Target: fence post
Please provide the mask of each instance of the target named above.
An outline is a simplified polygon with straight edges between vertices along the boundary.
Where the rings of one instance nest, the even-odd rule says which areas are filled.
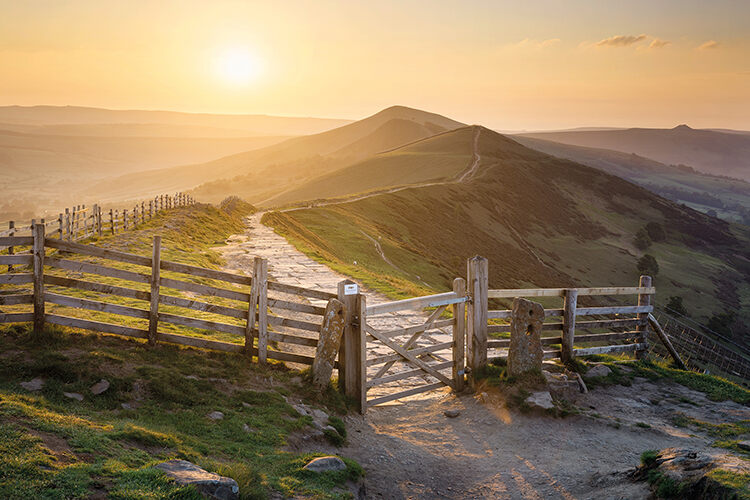
[[[561,350],[561,361],[566,364],[572,362],[574,355],[575,327],[576,319],[577,299],[578,289],[567,289],[564,293],[563,324]]]
[[[69,208],[65,208],[65,223],[66,239],[71,242],[71,217],[70,210]]]
[[[15,222],[13,221],[9,221],[9,236],[11,237],[15,236]],[[13,255],[14,253],[14,248],[15,247],[12,246],[8,247],[8,255]],[[11,273],[13,272],[13,265],[8,264],[8,272]]]
[[[44,328],[45,307],[43,274],[44,268],[44,248],[45,227],[43,223],[33,225],[33,298],[34,302],[33,325],[33,329],[34,333],[38,334],[42,332]]]
[[[150,221],[153,217],[153,200],[149,200],[149,219]]]
[[[145,202],[141,202],[141,222],[144,223],[145,223]]]
[[[357,409],[360,413],[364,413],[366,409],[366,391],[365,387],[366,379],[366,356],[365,352],[366,344],[364,329],[366,318],[364,313],[366,305],[364,296],[357,292],[351,293],[352,285],[357,286],[352,280],[345,280],[338,283],[338,300],[344,304],[344,330],[339,352],[339,365],[338,369],[339,379],[339,390],[356,401]]]
[[[98,210],[98,205],[94,204],[92,208],[92,212],[91,216],[92,222],[92,236],[96,234],[98,232],[97,229],[98,224],[97,222],[98,216],[97,218]]]
[[[151,287],[149,318],[149,328],[148,341],[150,345],[155,345],[157,340],[159,298],[160,290],[160,266],[161,236],[154,236],[153,241],[152,266],[150,283]]]
[[[476,256],[467,260],[467,286],[471,300],[468,304],[467,339],[469,367],[473,378],[473,373],[485,366],[487,362],[488,318],[488,262],[486,258],[480,256]]]
[[[123,229],[125,232],[128,228],[128,222],[127,213],[127,209],[123,209]]]
[[[71,219],[69,238],[69,241],[76,241],[77,231],[78,225],[77,227],[78,222],[77,218],[78,206],[75,206],[72,208]]]
[[[251,294],[251,302],[250,309],[254,311],[255,304],[257,301],[257,324],[258,342],[257,346],[258,352],[258,362],[264,365],[267,361],[268,335],[267,306],[268,302],[267,293],[267,260],[257,257],[254,260]],[[246,335],[246,346],[249,338]],[[252,337],[249,341],[252,347]],[[255,316],[254,312],[251,316]]]
[[[452,373],[456,391],[461,391],[464,387],[465,361],[466,329],[466,302],[457,303],[452,306],[453,311],[453,371]],[[466,297],[466,281],[462,278],[456,278],[453,282],[453,292],[459,297]]]
[[[59,212],[58,219],[58,225],[59,239],[62,240],[63,238],[63,231],[64,223],[63,214]]]
[[[636,352],[636,356],[639,360],[645,358],[648,352],[648,328],[648,317],[649,313],[638,313],[639,325],[635,328],[639,335],[639,342],[647,345],[646,348]],[[651,305],[651,294],[638,294],[638,306],[647,306]],[[647,275],[641,275],[639,279],[639,287],[644,288],[648,288],[652,286],[652,277]]]

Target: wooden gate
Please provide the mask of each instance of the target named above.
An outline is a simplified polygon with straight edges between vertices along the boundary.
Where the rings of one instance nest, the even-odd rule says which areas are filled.
[[[464,383],[464,357],[466,328],[465,309],[466,296],[464,279],[458,277],[454,282],[454,291],[445,293],[373,305],[365,308],[364,314],[359,318],[365,340],[364,384],[363,409],[376,405],[447,386],[460,391]]]

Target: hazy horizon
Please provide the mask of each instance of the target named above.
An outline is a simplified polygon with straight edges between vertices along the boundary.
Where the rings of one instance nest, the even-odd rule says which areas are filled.
[[[0,64],[12,69],[0,82],[0,105],[69,105],[118,109],[169,110],[202,113],[324,117],[358,119],[395,104],[433,111],[466,123],[479,123],[498,130],[545,130],[584,127],[638,127],[671,128],[684,122],[695,128],[750,129],[750,41],[744,21],[750,17],[750,3],[728,0],[706,4],[697,1],[629,2],[562,2],[550,0],[525,6],[509,2],[385,2],[373,5],[331,3],[271,5],[229,2],[160,3],[111,1],[101,2],[2,2],[5,15],[0,22]]]

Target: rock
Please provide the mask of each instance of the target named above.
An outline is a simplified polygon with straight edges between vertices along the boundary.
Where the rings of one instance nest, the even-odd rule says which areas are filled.
[[[257,432],[257,430],[253,428],[251,428],[247,423],[243,424],[243,431],[247,433],[253,433]]]
[[[35,378],[27,382],[21,382],[20,385],[25,390],[33,392],[38,391],[42,389],[44,385],[44,380],[40,378]]]
[[[542,324],[544,317],[544,309],[540,304],[521,298],[516,298],[513,302],[511,316],[511,328],[510,344],[508,354],[508,374],[512,376],[535,370],[541,370],[543,357],[543,352],[541,341]]]
[[[564,373],[566,368],[562,365],[552,361],[544,361],[542,364],[542,370],[546,372],[557,373]]]
[[[127,410],[132,410],[133,408],[133,406],[131,404],[127,403],[121,403],[121,405],[122,409]]]
[[[593,367],[586,372],[585,376],[588,378],[605,377],[611,373],[611,369],[605,365],[600,364]]]
[[[739,498],[739,489],[717,481],[709,473],[717,469],[729,471],[742,475],[750,474],[750,464],[743,459],[732,454],[706,453],[688,449],[668,448],[658,452],[654,460],[637,468],[632,472],[631,477],[637,480],[646,480],[650,477],[660,477],[651,486],[656,491],[665,480],[680,485],[680,498],[704,498],[708,499]]]
[[[80,401],[83,401],[84,398],[82,394],[76,393],[64,392],[63,395],[68,398],[73,399]]]
[[[746,451],[750,451],[750,440],[746,440],[742,441],[737,442],[737,446],[741,449]]]
[[[312,367],[312,376],[313,384],[316,388],[321,389],[327,387],[330,381],[334,366],[335,358],[339,351],[340,344],[345,325],[344,310],[344,304],[336,299],[330,299],[326,307],[321,328],[315,356]]]
[[[316,420],[321,421],[327,421],[329,417],[328,414],[323,411],[319,409],[313,409],[311,412],[312,417]]]
[[[555,407],[550,392],[547,391],[533,392],[525,401],[527,404],[533,408],[546,410],[551,409]]]
[[[444,415],[449,418],[455,418],[459,416],[460,415],[460,411],[456,409],[450,409],[444,411]]]
[[[198,377],[194,375],[189,375],[185,376],[185,379],[192,380],[199,380],[199,377]]]
[[[154,466],[156,469],[160,470],[175,481],[178,485],[185,486],[192,486],[205,498],[220,500],[235,500],[239,498],[239,488],[237,482],[233,479],[208,472],[194,464],[184,460],[171,460]]]
[[[94,384],[90,389],[93,395],[99,395],[103,393],[109,389],[110,385],[110,383],[105,379],[101,379],[98,383]]]
[[[324,457],[319,457],[314,459],[304,466],[305,470],[316,472],[337,471],[346,469],[346,465],[341,458],[334,456],[326,456]]]
[[[213,411],[208,414],[207,417],[212,420],[220,420],[224,418],[224,414],[222,412],[218,411]]]

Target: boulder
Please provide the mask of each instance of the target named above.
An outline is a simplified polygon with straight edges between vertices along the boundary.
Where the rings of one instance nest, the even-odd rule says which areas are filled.
[[[591,378],[604,377],[611,373],[611,369],[605,365],[600,364],[596,365],[587,371],[585,375],[587,378]]]
[[[204,498],[219,500],[235,500],[239,498],[239,488],[237,482],[233,479],[208,472],[194,464],[184,460],[171,460],[154,466],[156,469],[160,470],[175,481],[178,485],[185,486],[193,486]]]
[[[444,410],[444,415],[449,418],[455,418],[459,416],[460,414],[460,410],[454,409]]]
[[[528,404],[531,408],[538,409],[546,410],[551,409],[555,407],[551,394],[547,391],[542,391],[538,392],[535,392],[525,399],[526,404]]]
[[[541,341],[542,324],[544,317],[544,309],[540,304],[521,298],[516,298],[513,302],[511,316],[511,329],[510,344],[508,354],[508,374],[512,376],[531,371],[541,370],[543,358],[543,352]]]
[[[745,440],[737,442],[737,445],[739,448],[745,451],[750,451],[750,440]]]
[[[80,394],[78,393],[64,392],[63,395],[68,398],[77,400],[78,401],[83,401],[84,397]]]
[[[341,458],[334,456],[326,456],[324,457],[319,457],[314,459],[304,466],[304,469],[315,472],[337,471],[346,469],[346,465]]]
[[[26,382],[21,382],[20,385],[25,390],[33,392],[38,391],[42,389],[44,385],[44,380],[38,377]]]
[[[326,307],[321,328],[315,356],[312,367],[312,376],[313,384],[316,388],[321,389],[325,388],[329,384],[333,370],[336,356],[339,351],[341,340],[345,326],[345,316],[343,303],[336,299],[330,299]]]
[[[91,392],[95,395],[99,395],[103,393],[109,389],[110,383],[106,379],[102,379],[90,388]]]

